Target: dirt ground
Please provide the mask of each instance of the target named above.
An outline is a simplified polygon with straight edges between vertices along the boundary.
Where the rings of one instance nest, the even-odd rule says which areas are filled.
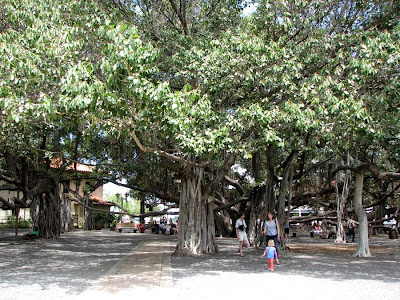
[[[315,244],[309,243],[311,244],[291,244],[288,248],[288,250],[294,253],[305,253],[314,254],[318,253],[333,254],[337,254],[350,255],[354,254],[357,250],[357,244]],[[370,245],[370,251],[372,256],[381,255],[395,255],[399,253],[399,248],[395,247],[389,247],[385,245]]]

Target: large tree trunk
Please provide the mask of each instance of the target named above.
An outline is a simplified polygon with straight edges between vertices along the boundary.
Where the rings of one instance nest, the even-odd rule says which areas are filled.
[[[39,197],[34,197],[30,206],[30,216],[32,220],[33,226],[39,228],[38,224],[39,222],[39,204],[38,206],[39,201]]]
[[[175,254],[179,255],[209,253],[218,252],[218,248],[215,241],[214,206],[212,199],[212,197],[208,197],[202,193],[203,169],[201,168],[193,168],[192,171],[191,177],[186,178],[182,178],[181,185],[180,201],[179,224],[179,230],[178,243],[176,249]]]
[[[289,227],[290,226],[289,222],[290,216],[290,212],[293,195],[293,180],[294,172],[294,168],[295,167],[291,168],[289,176],[289,192],[287,206],[287,210],[285,214],[285,219],[284,224],[286,227],[286,223]],[[285,241],[284,240],[284,245],[286,249],[286,243],[285,234],[284,232],[285,228],[283,228],[283,234],[281,235]]]
[[[285,201],[288,189],[293,187],[291,187],[293,172],[294,164],[297,159],[297,151],[292,151],[287,160],[286,165],[283,172],[282,180],[280,186],[280,192],[278,198],[278,206],[277,215],[278,221],[280,228],[280,237],[281,235],[280,248],[282,249],[286,249],[286,242],[284,238],[284,229],[287,221],[286,218],[285,207],[286,209]]]
[[[39,237],[47,239],[58,238],[61,232],[60,209],[60,201],[58,189],[58,185],[56,183],[52,184],[53,188],[46,193],[43,193],[39,200],[38,223],[39,233]]]
[[[61,232],[66,232],[73,231],[75,230],[73,218],[71,208],[71,202],[70,198],[61,197]]]
[[[267,219],[267,216],[268,212],[274,212],[275,210],[276,201],[275,188],[275,173],[272,161],[273,159],[272,151],[272,147],[270,145],[267,150],[267,156],[268,172],[267,174],[266,185],[264,203],[265,204],[264,209],[263,215],[264,219]]]
[[[264,212],[264,208],[265,204],[263,200],[265,195],[265,185],[261,187],[257,186],[251,190],[250,197],[250,202],[251,206],[250,213],[248,228],[248,236],[250,244],[254,246],[255,248],[259,248],[262,241],[262,216]],[[255,180],[256,181],[260,180],[260,152],[253,153],[252,162],[252,173]]]
[[[367,216],[363,208],[362,201],[363,187],[364,173],[364,169],[357,169],[355,173],[355,187],[353,204],[355,212],[358,218],[359,227],[358,228],[358,249],[354,256],[363,257],[370,257],[371,255],[369,247],[368,234],[368,223]]]
[[[250,204],[251,202],[250,214],[248,224],[248,238],[251,245],[255,246],[256,237],[257,231],[256,233],[257,225],[256,227],[257,211],[257,206],[256,202],[254,198],[252,198]]]
[[[267,214],[270,212],[275,212],[275,208],[277,200],[276,201],[275,186],[275,172],[273,164],[273,147],[268,145],[266,154],[267,158],[267,174],[266,178],[265,185],[262,190],[262,200],[259,206],[259,213],[261,214],[261,218],[264,222],[267,218]],[[259,247],[264,247],[266,241],[265,236],[260,236],[260,240]]]
[[[93,211],[94,210],[85,208],[84,212],[85,212],[84,216],[84,220],[83,229],[86,230],[93,230],[95,226],[94,225],[94,216]],[[88,197],[84,197],[83,200],[85,205],[89,206],[87,207],[92,207],[92,204]]]
[[[264,207],[265,203],[263,202],[265,194],[265,185],[260,187],[256,187],[252,189],[250,196],[251,209],[248,227],[249,240],[250,244],[257,248],[262,244],[262,240],[263,236],[262,237],[261,229],[263,218],[262,216],[264,212]],[[257,219],[259,214],[261,217],[260,223],[258,225]]]
[[[230,237],[232,233],[234,230],[233,225],[231,222],[232,218],[230,217],[229,213],[223,210],[219,211],[214,214],[216,231],[217,232],[219,236],[228,237]]]
[[[339,177],[337,173],[336,178],[336,187],[337,209],[337,234],[336,238],[335,243],[345,243],[346,241],[346,233],[344,227],[343,222],[345,218],[345,212],[346,204],[350,190],[351,175],[351,171],[347,170],[345,176],[343,187],[341,194],[339,192],[338,185],[339,181]]]

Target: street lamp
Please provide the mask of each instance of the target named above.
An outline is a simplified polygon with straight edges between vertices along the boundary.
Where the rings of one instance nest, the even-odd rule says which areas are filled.
[[[121,194],[117,193],[116,192],[117,203],[119,201]],[[121,208],[123,208],[123,204],[121,201]]]
[[[127,209],[128,207],[128,198],[129,194],[127,191],[125,194],[125,198]]]

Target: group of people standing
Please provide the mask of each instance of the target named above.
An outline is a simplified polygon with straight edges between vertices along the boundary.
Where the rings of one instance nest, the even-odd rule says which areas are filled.
[[[281,239],[280,228],[278,221],[272,212],[269,212],[265,221],[261,225],[261,219],[257,219],[257,226],[261,226],[260,228],[262,231],[262,235],[265,239],[267,247],[266,248],[263,256],[267,256],[268,264],[268,270],[274,271],[274,261],[276,258],[276,263],[279,264],[279,260],[278,256],[279,250],[278,250]],[[238,249],[240,256],[244,256],[243,251],[244,246],[251,247],[247,237],[246,230],[247,226],[245,220],[245,214],[241,212],[240,218],[236,222],[235,226],[236,230],[236,234],[239,241],[239,249]]]

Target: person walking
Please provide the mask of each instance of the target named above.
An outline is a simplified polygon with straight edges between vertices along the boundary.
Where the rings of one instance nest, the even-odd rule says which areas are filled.
[[[356,242],[355,241],[355,229],[358,223],[355,220],[354,214],[347,222],[347,226],[348,230],[347,237],[346,241],[349,242],[350,238],[351,236],[352,238],[352,243]]]
[[[276,259],[276,261],[278,265],[280,264],[279,259],[278,251],[279,243],[281,239],[280,232],[280,227],[277,218],[275,218],[273,213],[269,212],[267,216],[267,219],[264,224],[263,236],[265,233],[266,239],[266,244],[268,245],[269,240],[274,240],[274,245],[277,252]]]
[[[275,246],[274,240],[272,239],[270,240],[269,240],[266,248],[263,255],[261,256],[267,256],[268,270],[270,271],[274,271],[274,259],[277,258],[277,252]]]
[[[236,232],[236,233],[239,243],[239,250],[240,256],[244,256],[243,253],[243,247],[246,246],[247,246],[248,248],[249,244],[246,232],[246,227],[247,229],[246,223],[244,219],[245,218],[245,214],[241,212],[239,220],[238,218],[235,224]]]

